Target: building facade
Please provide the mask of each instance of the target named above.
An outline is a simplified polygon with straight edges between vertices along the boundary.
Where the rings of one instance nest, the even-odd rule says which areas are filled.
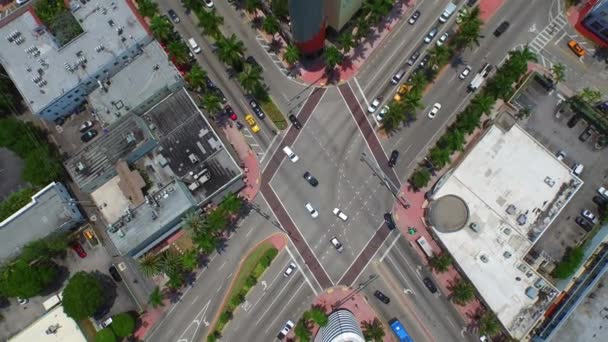
[[[608,0],[599,0],[587,14],[583,21],[584,26],[598,37],[602,39],[603,41],[608,43]]]
[[[324,328],[322,326],[315,337],[315,342],[365,342],[359,323],[354,315],[348,310],[344,309],[340,309],[335,311],[328,316],[328,323]]]
[[[291,20],[291,27],[294,40],[296,45],[303,55],[313,55],[318,53],[323,49],[324,45],[326,27],[325,0],[309,0],[305,1],[289,1],[289,12]]]
[[[364,0],[326,0],[327,25],[336,31],[339,32],[344,26],[362,6]]]

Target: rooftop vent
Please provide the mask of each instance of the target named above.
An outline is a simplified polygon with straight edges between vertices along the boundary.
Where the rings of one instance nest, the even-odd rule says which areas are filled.
[[[116,28],[116,31],[118,35],[122,35],[123,31],[123,27],[121,26],[120,26]]]
[[[526,224],[527,220],[527,216],[524,214],[522,214],[517,217],[517,223],[521,226]]]
[[[95,49],[96,52],[100,52],[104,50],[105,49],[103,45],[98,45]]]
[[[25,38],[23,36],[19,36],[14,40],[17,45],[20,45],[25,42]]]
[[[546,177],[544,180],[544,181],[548,186],[552,187],[554,186],[556,182],[550,177]]]
[[[481,255],[480,258],[481,261],[485,263],[488,263],[489,262],[489,258],[485,255]]]
[[[503,256],[505,259],[509,259],[512,255],[509,251],[505,251],[503,254]]]
[[[126,139],[128,143],[132,143],[136,142],[136,140],[135,136],[133,132],[129,132],[126,136]]]
[[[200,161],[198,157],[193,153],[188,156],[192,164],[195,164]]]
[[[511,204],[507,207],[506,212],[510,215],[511,215],[515,214],[516,210],[516,209],[515,205]]]
[[[479,232],[479,227],[477,223],[473,222],[471,222],[469,226],[471,230],[476,231],[474,232]]]

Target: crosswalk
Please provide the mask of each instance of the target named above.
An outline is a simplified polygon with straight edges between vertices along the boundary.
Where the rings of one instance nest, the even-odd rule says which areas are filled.
[[[532,52],[538,53],[542,51],[544,47],[548,44],[561,29],[568,24],[567,18],[561,13],[554,17],[552,21],[530,42],[529,47]]]

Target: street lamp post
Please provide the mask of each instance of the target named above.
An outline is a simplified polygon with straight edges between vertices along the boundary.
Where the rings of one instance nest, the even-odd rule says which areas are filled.
[[[362,162],[366,163],[371,170],[373,174],[381,180],[383,184],[389,191],[398,202],[407,210],[410,206],[404,197],[398,195],[399,189],[384,173],[381,169],[375,167],[368,159],[368,157],[365,152],[362,152],[362,155],[360,159]]]

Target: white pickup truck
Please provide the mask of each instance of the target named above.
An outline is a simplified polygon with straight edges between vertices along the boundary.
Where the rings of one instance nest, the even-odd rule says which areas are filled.
[[[442,23],[448,22],[447,21],[455,11],[457,8],[456,4],[455,4],[452,2],[450,2],[445,8],[441,15],[440,14],[439,21]]]

